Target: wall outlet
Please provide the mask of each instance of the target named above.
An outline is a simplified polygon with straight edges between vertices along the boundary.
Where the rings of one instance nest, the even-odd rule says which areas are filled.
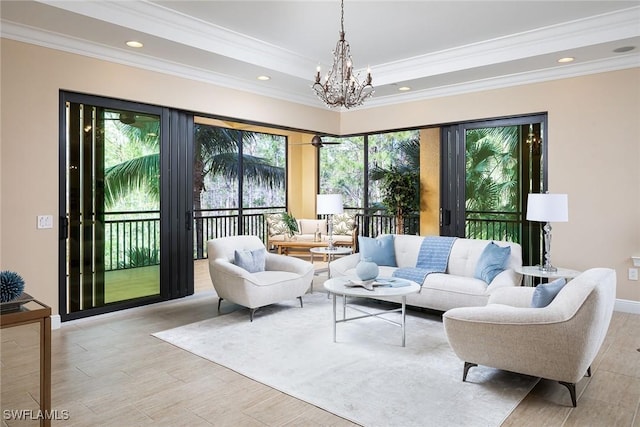
[[[38,216],[37,217],[37,229],[49,229],[53,228],[53,216],[51,215],[40,215]]]
[[[639,280],[638,275],[638,269],[636,268],[629,268],[628,271],[628,279],[633,281],[637,281]]]

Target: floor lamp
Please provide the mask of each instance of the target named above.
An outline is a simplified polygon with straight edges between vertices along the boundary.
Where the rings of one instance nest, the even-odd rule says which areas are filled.
[[[335,249],[333,241],[333,215],[343,213],[343,203],[341,194],[317,194],[317,203],[316,207],[318,215],[328,215],[328,230],[329,234],[328,243],[328,250],[333,250]]]
[[[554,272],[558,269],[552,266],[551,261],[551,222],[568,222],[568,194],[531,193],[528,195],[526,219],[530,221],[537,221],[546,223],[543,228],[544,234],[544,246],[545,250],[544,259],[544,263],[539,266],[541,270],[547,272]]]

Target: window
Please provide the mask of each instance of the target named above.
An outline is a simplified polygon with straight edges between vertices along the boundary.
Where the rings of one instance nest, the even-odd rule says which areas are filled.
[[[193,202],[196,250],[195,258],[204,258],[206,251],[206,240],[218,237],[243,234],[264,235],[263,214],[266,210],[284,209],[286,202],[286,152],[287,138],[281,135],[243,130],[198,123],[194,126],[195,139],[194,156]]]

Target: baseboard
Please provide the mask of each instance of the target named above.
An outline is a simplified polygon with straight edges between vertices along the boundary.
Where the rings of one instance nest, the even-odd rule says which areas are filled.
[[[636,301],[620,299],[616,299],[614,307],[615,312],[616,311],[634,314],[640,314],[640,301]]]
[[[51,315],[51,329],[53,330],[61,328],[61,316],[57,314],[55,315]]]

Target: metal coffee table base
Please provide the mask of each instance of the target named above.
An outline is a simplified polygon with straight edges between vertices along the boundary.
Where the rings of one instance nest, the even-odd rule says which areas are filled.
[[[334,344],[336,341],[337,324],[340,323],[364,318],[371,317],[376,317],[381,320],[383,320],[394,325],[401,327],[402,331],[402,347],[405,347],[406,337],[406,296],[401,296],[401,307],[388,310],[383,310],[375,312],[370,312],[351,304],[349,306],[350,308],[363,314],[363,315],[346,318],[347,296],[342,294],[343,302],[342,312],[343,311],[342,319],[337,319],[337,294],[333,293],[333,340]],[[380,316],[394,312],[401,312],[401,321],[397,322]]]

